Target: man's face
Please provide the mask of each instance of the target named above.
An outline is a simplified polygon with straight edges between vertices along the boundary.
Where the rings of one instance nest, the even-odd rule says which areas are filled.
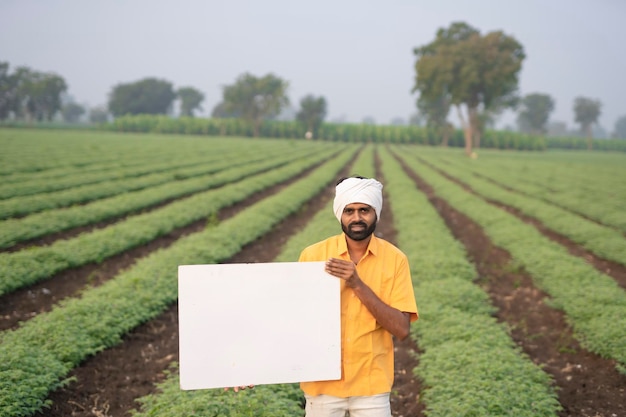
[[[370,205],[360,203],[347,204],[342,213],[341,222],[343,232],[351,239],[356,241],[360,241],[368,238],[375,230],[377,222],[377,218],[375,210]]]

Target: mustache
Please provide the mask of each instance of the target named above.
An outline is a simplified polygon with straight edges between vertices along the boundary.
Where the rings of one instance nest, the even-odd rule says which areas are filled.
[[[364,222],[360,221],[359,221],[348,224],[348,227],[358,226],[362,226],[366,228],[369,226]]]

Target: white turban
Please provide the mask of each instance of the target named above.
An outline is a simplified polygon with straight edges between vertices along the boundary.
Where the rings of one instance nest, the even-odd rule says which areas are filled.
[[[344,180],[336,186],[336,192],[333,206],[333,210],[336,217],[341,223],[341,217],[344,209],[348,204],[357,203],[361,203],[366,204],[374,208],[378,219],[380,219],[383,201],[382,194],[383,185],[378,181],[374,179],[362,179],[352,177]]]

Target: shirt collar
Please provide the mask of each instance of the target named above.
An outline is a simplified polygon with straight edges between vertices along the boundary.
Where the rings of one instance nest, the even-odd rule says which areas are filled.
[[[368,243],[367,253],[371,253],[374,257],[377,255],[379,246],[378,238],[372,233],[369,245]],[[348,253],[347,243],[346,236],[344,232],[342,232],[341,237],[338,243],[338,250],[339,254],[343,255]]]

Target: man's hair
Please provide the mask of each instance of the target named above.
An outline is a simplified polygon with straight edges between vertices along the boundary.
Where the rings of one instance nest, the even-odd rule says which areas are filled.
[[[349,178],[366,179],[368,178],[359,175],[355,175],[351,177],[343,177],[339,179],[336,183],[336,185],[338,185],[345,180]]]

